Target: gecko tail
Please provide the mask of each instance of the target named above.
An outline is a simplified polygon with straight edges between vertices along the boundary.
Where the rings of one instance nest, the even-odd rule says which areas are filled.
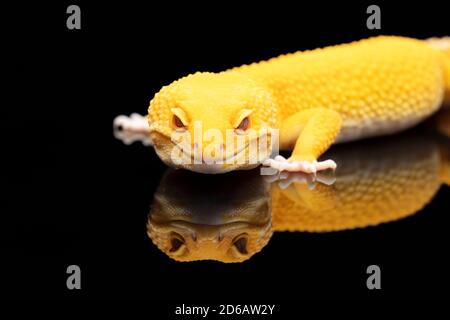
[[[435,37],[427,39],[426,42],[432,47],[436,49],[443,54],[444,73],[445,81],[445,92],[443,104],[448,108],[450,105],[450,36],[445,36],[447,37],[443,37],[437,38]]]

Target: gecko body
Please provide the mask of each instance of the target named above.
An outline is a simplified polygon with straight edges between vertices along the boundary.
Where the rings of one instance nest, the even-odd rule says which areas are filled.
[[[450,38],[432,39],[426,41],[394,36],[380,36],[346,44],[284,55],[265,61],[239,67],[218,73],[200,72],[184,77],[161,89],[152,100],[148,112],[148,129],[157,153],[162,160],[169,165],[205,173],[218,173],[255,167],[254,156],[248,146],[254,140],[260,141],[264,136],[245,136],[250,129],[259,130],[263,128],[279,130],[279,145],[282,150],[292,150],[291,156],[287,159],[280,156],[256,161],[279,170],[296,171],[310,173],[336,167],[336,163],[331,159],[320,162],[319,157],[334,143],[351,141],[376,136],[396,133],[411,127],[435,113],[443,103],[450,101]],[[174,132],[183,132],[194,137],[194,123],[202,123],[203,130],[213,129],[225,136],[227,130],[233,130],[247,141],[243,150],[220,143],[215,147],[224,153],[220,160],[235,158],[236,163],[223,162],[212,164],[203,162],[199,164],[174,162],[172,152],[177,143],[172,137]],[[209,145],[205,137],[201,143],[191,143],[189,150],[183,153],[188,158],[194,158],[196,153],[202,154]],[[128,123],[122,118],[119,122],[125,128]],[[269,131],[263,138],[273,137]]]

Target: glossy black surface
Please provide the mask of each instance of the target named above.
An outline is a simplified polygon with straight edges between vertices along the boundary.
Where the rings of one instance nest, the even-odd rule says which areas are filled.
[[[398,34],[423,38],[450,34],[445,11],[436,4],[417,7],[391,6],[383,8],[383,31],[370,31],[365,28],[365,5],[304,6],[299,9],[293,5],[268,6],[218,5],[204,14],[195,6],[141,6],[122,3],[95,6],[82,2],[83,26],[80,32],[69,32],[65,27],[65,11],[67,4],[39,5],[11,10],[10,30],[7,36],[8,71],[11,75],[6,94],[11,98],[2,126],[5,139],[2,153],[5,191],[1,209],[2,294],[8,296],[49,297],[150,297],[167,301],[161,308],[176,302],[199,301],[274,301],[304,297],[367,297],[444,296],[449,285],[448,270],[449,187],[442,187],[424,208],[410,217],[375,227],[320,234],[301,232],[276,232],[261,251],[242,263],[229,264],[213,261],[181,263],[169,258],[155,246],[147,235],[148,212],[166,168],[151,150],[137,143],[126,147],[112,135],[112,121],[115,115],[133,112],[144,113],[153,94],[162,86],[183,75],[200,70],[214,71],[275,56],[279,54],[349,41],[378,34]],[[82,290],[77,292],[66,290],[66,266],[77,263],[83,271]],[[382,290],[377,292],[366,290],[366,266],[377,263],[382,269]],[[201,188],[202,178],[188,181]],[[367,147],[374,141],[361,142]]]

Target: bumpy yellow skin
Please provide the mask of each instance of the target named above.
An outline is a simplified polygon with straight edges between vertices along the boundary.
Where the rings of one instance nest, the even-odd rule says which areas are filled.
[[[399,132],[416,124],[437,111],[450,90],[450,50],[441,44],[448,45],[448,40],[437,44],[433,42],[400,37],[381,36],[347,44],[285,55],[266,61],[240,67],[220,73],[197,73],[181,79],[162,89],[151,102],[149,110],[150,128],[158,154],[166,163],[171,164],[169,153],[173,145],[169,138],[174,129],[171,120],[175,106],[188,131],[192,131],[192,122],[201,120],[205,128],[217,128],[222,131],[235,128],[241,119],[242,110],[252,110],[250,117],[252,128],[257,130],[263,127],[280,129],[280,148],[294,151],[289,161],[314,161],[334,143]],[[216,168],[216,172],[223,172],[235,169],[248,169],[247,165],[226,165]],[[233,154],[237,150],[227,150],[227,154]],[[197,170],[187,164],[186,169]]]

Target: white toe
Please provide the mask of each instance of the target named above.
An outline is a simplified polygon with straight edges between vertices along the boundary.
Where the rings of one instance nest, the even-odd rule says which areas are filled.
[[[319,171],[330,169],[335,170],[337,166],[333,160],[328,160],[317,162],[319,161],[290,161],[286,159],[280,155],[279,155],[272,159],[266,159],[263,163],[264,166],[269,166],[280,171],[298,172],[311,173],[315,174]]]

